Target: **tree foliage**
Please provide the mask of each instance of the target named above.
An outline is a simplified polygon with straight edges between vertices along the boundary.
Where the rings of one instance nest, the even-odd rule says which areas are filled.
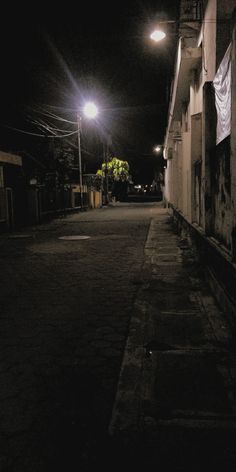
[[[102,165],[101,169],[98,169],[97,174],[103,177],[105,177],[107,172],[108,178],[109,176],[111,180],[116,181],[128,181],[129,179],[129,165],[127,161],[121,160],[115,157],[114,156],[111,160],[106,163],[102,163]]]

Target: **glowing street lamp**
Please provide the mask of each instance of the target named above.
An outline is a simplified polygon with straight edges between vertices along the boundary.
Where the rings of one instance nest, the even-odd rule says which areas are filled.
[[[158,29],[154,30],[152,34],[151,33],[150,37],[153,41],[158,42],[162,40],[166,37],[166,34],[162,31]]]
[[[82,169],[81,148],[81,124],[82,118],[80,114],[78,112],[77,116],[78,130],[78,147],[79,167],[79,175],[80,189],[81,205],[81,209],[83,209],[83,184]],[[83,111],[83,115],[89,119],[93,119],[97,116],[98,112],[97,106],[92,102],[87,102],[84,106]]]
[[[96,117],[98,113],[98,110],[96,105],[92,102],[87,102],[84,107],[83,110],[85,116],[92,119]]]
[[[156,153],[160,153],[161,151],[161,147],[162,146],[159,145],[155,146],[154,150]]]

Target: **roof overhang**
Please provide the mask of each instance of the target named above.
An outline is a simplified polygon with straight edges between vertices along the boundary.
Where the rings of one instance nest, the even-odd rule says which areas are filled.
[[[183,44],[185,39],[180,38],[178,49],[175,71],[175,75],[172,89],[172,93],[169,111],[168,124],[165,141],[165,147],[168,140],[169,133],[173,130],[172,123],[176,121],[181,121],[182,112],[183,108],[183,104],[188,102],[189,98],[190,90],[190,86],[192,79],[192,75],[193,71],[197,69],[200,65],[202,60],[202,47],[185,47]]]
[[[13,165],[22,166],[22,157],[17,155],[4,152],[0,151],[0,164],[3,163],[11,164]]]
[[[192,79],[192,75],[193,71],[197,69],[201,62],[202,55],[202,51],[201,47],[189,47],[181,49],[180,53],[179,66],[176,72],[173,89],[172,104],[172,116],[175,121],[180,121],[182,112],[183,103],[185,103],[188,101],[190,92],[190,84]]]

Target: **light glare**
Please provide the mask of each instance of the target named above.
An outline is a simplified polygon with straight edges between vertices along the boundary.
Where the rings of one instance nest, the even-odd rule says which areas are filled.
[[[150,36],[151,39],[156,42],[160,41],[166,37],[166,35],[163,31],[159,30],[155,30]]]
[[[95,118],[97,116],[98,112],[97,106],[92,102],[89,102],[85,104],[83,111],[86,117],[87,116],[89,118]]]

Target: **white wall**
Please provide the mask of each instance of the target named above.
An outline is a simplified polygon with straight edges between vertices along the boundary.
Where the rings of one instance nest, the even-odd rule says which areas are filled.
[[[189,131],[182,133],[182,183],[183,205],[183,213],[186,218],[191,222],[191,135]]]
[[[214,79],[216,67],[216,27],[217,5],[217,0],[209,0],[206,8],[204,20],[202,27],[201,33],[199,39],[199,45],[202,41],[203,51],[202,78],[203,83],[206,81],[211,81]]]

